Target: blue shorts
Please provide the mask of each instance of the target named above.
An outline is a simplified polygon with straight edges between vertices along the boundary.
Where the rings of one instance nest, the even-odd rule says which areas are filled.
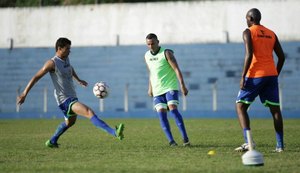
[[[173,90],[169,91],[164,94],[157,96],[156,95],[153,99],[154,107],[157,111],[160,109],[167,109],[168,107],[168,105],[176,105],[176,107],[179,103],[178,96],[178,91],[176,90]]]
[[[270,77],[252,78],[245,78],[245,87],[239,91],[236,101],[236,103],[241,103],[250,104],[254,101],[257,96],[259,96],[262,103],[266,106],[270,105],[279,106],[279,96],[278,81],[278,77],[276,76],[268,76]]]
[[[76,114],[72,111],[71,106],[78,101],[78,98],[68,98],[68,99],[63,102],[63,103],[59,105],[59,107],[62,111],[64,114],[65,119],[67,119],[72,116],[76,116],[78,114]]]

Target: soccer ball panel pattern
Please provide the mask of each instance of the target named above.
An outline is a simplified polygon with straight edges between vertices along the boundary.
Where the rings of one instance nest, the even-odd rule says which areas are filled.
[[[108,96],[109,92],[109,87],[106,83],[101,81],[102,82],[98,82],[94,85],[93,89],[93,93],[97,98],[102,99],[106,98]]]

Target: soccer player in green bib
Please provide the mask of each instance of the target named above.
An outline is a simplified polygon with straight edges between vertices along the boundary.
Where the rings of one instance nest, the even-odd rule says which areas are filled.
[[[178,146],[172,135],[167,115],[167,111],[170,110],[170,113],[174,118],[182,136],[183,142],[183,146],[189,146],[190,144],[186,131],[183,119],[177,108],[179,103],[178,96],[178,81],[180,86],[181,91],[184,95],[188,95],[188,91],[185,85],[182,74],[177,63],[172,50],[160,47],[158,38],[155,34],[151,33],[146,36],[146,43],[149,50],[145,54],[145,59],[149,72],[149,86],[148,93],[150,97],[153,97],[153,103],[159,117],[161,126],[169,142],[169,146]]]

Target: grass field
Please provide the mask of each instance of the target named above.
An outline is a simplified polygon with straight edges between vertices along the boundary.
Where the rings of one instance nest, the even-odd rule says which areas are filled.
[[[169,147],[164,135],[159,124],[158,119],[105,119],[110,125],[114,125],[124,121],[126,127],[125,132],[125,139],[120,141],[112,137],[95,127],[87,119],[79,119],[76,124],[70,129],[60,138],[59,143],[61,144],[59,149],[53,149],[45,147],[44,143],[52,134],[61,120],[49,120],[37,119],[35,120],[0,120],[0,173],[19,172],[53,172],[57,173],[110,172],[137,172],[141,173],[154,172],[185,172],[189,173],[196,172],[228,172],[232,173],[251,172],[280,172],[287,173],[300,172],[300,119],[287,119],[284,121],[285,125],[285,136],[286,150],[282,153],[272,153],[275,146],[275,136],[273,128],[273,123],[271,119],[253,119],[251,123],[252,127],[252,133],[257,146],[256,150],[263,154],[265,165],[260,167],[243,166],[241,158],[242,153],[237,153],[232,150],[244,142],[237,119],[185,119],[187,129],[192,145],[191,147],[184,147],[180,145],[177,147]],[[179,133],[173,119],[171,122],[172,130],[175,138],[179,144],[182,144]],[[216,155],[212,156],[206,155],[210,149],[216,150]]]

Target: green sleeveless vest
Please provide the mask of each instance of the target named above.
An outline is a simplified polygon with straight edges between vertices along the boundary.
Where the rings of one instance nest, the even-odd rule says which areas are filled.
[[[168,62],[165,56],[165,50],[164,48],[160,48],[159,52],[155,55],[151,54],[150,50],[145,53],[145,60],[149,68],[150,72],[150,79],[152,87],[153,96],[158,96],[163,94],[171,90],[178,90],[178,83],[176,74]]]

